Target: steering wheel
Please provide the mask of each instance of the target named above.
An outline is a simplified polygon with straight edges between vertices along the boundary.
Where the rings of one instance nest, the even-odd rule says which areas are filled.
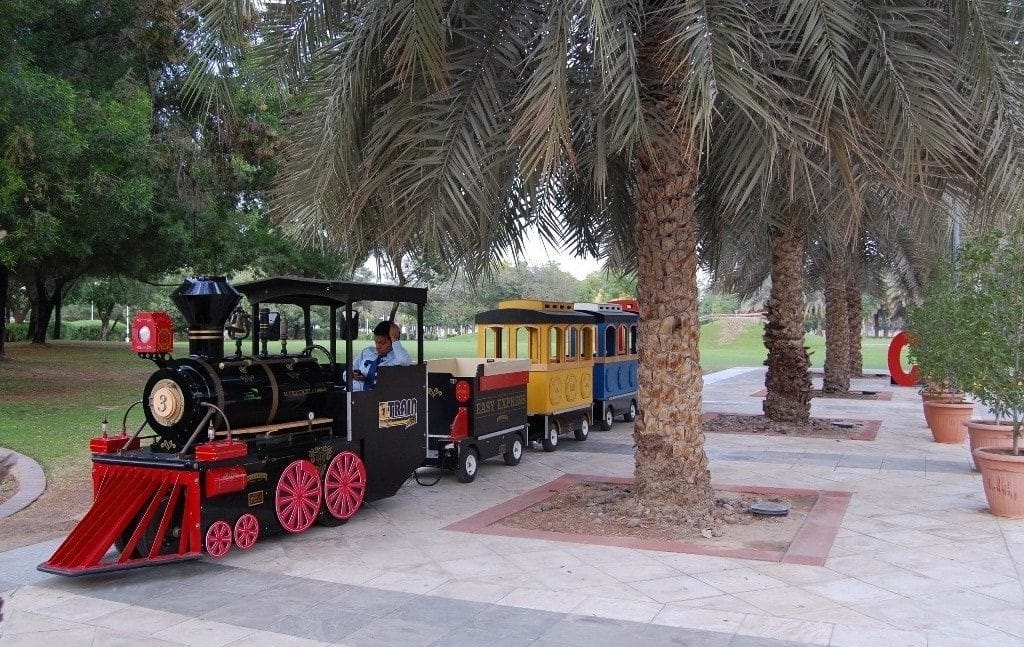
[[[336,363],[334,355],[324,346],[318,344],[314,344],[306,347],[300,354],[306,357],[311,357],[314,350],[318,350],[324,353],[328,357],[330,368],[330,375],[332,381],[336,379]]]

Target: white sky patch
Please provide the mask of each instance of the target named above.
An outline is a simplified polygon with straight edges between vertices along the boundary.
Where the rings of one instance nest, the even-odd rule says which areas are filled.
[[[535,232],[531,232],[527,237],[525,245],[525,261],[532,266],[542,266],[550,261],[554,262],[564,271],[581,280],[593,273],[601,270],[601,262],[590,256],[579,258],[565,252],[551,248]]]

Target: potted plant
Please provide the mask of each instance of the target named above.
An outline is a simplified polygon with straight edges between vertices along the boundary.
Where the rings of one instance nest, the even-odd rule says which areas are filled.
[[[1024,418],[1024,272],[1024,224],[1009,232],[992,232],[965,246],[956,265],[964,314],[970,313],[970,321],[961,322],[960,327],[973,329],[975,342],[970,346],[973,358],[969,372],[965,372],[963,384],[980,401],[990,409],[998,421],[1007,421],[1012,429],[1010,441],[1002,446],[974,447],[972,454],[982,475],[986,495],[991,511],[1000,516],[1024,518],[1024,458],[1021,454],[1021,435]]]
[[[958,325],[961,314],[957,312],[958,298],[950,269],[946,268],[929,287],[922,302],[908,310],[907,327],[911,340],[908,352],[910,359],[918,365],[924,386],[921,391],[925,420],[936,442],[956,444],[962,443],[967,433],[963,423],[973,415],[974,403],[965,401],[963,390],[959,386],[966,355],[969,351],[960,337],[965,332]]]
[[[927,296],[919,309],[943,308],[948,313],[946,342],[958,347],[957,360],[946,367],[954,384],[958,385],[991,410],[997,422],[1006,422],[1010,430],[1007,446],[973,447],[972,455],[981,474],[990,509],[995,515],[1019,518],[1024,516],[1024,457],[1021,453],[1021,432],[1024,419],[1024,269],[1024,226],[1009,232],[990,232],[968,243],[960,252],[951,279],[941,289],[947,293],[932,303]]]

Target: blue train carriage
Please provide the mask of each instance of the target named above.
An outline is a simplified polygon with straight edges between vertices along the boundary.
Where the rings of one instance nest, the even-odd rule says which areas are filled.
[[[520,463],[527,440],[527,384],[529,380],[530,362],[524,359],[448,358],[427,361],[429,415],[425,466],[454,470],[459,482],[471,483],[476,477],[480,461],[502,455],[505,465],[514,466]]]
[[[172,318],[163,312],[139,312],[132,326],[132,351],[157,365],[138,402],[125,413],[120,432],[91,439],[94,503],[40,570],[63,575],[84,575],[225,554],[232,548],[249,549],[266,534],[303,532],[315,524],[335,527],[356,514],[364,502],[394,495],[424,458],[426,429],[426,365],[423,359],[422,318],[426,297],[425,289],[283,277],[258,280],[232,287],[222,276],[187,279],[171,296],[188,325],[189,355],[174,359]],[[368,301],[404,302],[416,305],[418,340],[413,365],[380,367],[373,390],[354,392],[350,366],[358,317],[354,307]],[[299,339],[290,339],[281,304],[295,306],[303,312]],[[329,323],[329,339],[320,342],[313,339],[312,308]],[[129,430],[129,414],[142,411],[143,422]],[[225,336],[235,341],[234,354],[225,353]],[[251,306],[251,316],[239,305],[244,294]],[[251,337],[251,352],[243,354],[243,342]]]
[[[593,398],[593,376],[594,320],[592,314],[575,311],[572,303],[522,299],[501,301],[497,309],[476,314],[478,355],[488,358],[526,359],[530,361],[529,380],[527,388],[528,442],[540,441],[544,450],[550,452],[556,449],[561,434],[572,433],[578,441],[586,440],[592,420]]]
[[[575,310],[593,315],[596,325],[596,349],[593,372],[594,408],[593,415],[601,430],[610,430],[616,416],[621,416],[624,421],[633,422],[638,412],[637,400],[638,370],[637,338],[639,317],[635,301],[626,299],[605,303],[576,303]]]

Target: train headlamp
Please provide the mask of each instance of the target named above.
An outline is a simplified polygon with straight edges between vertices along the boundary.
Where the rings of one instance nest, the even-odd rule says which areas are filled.
[[[132,323],[131,343],[133,352],[140,353],[154,353],[158,354],[171,353],[173,349],[173,323],[169,315],[163,312],[155,311],[139,311],[136,315]]]

